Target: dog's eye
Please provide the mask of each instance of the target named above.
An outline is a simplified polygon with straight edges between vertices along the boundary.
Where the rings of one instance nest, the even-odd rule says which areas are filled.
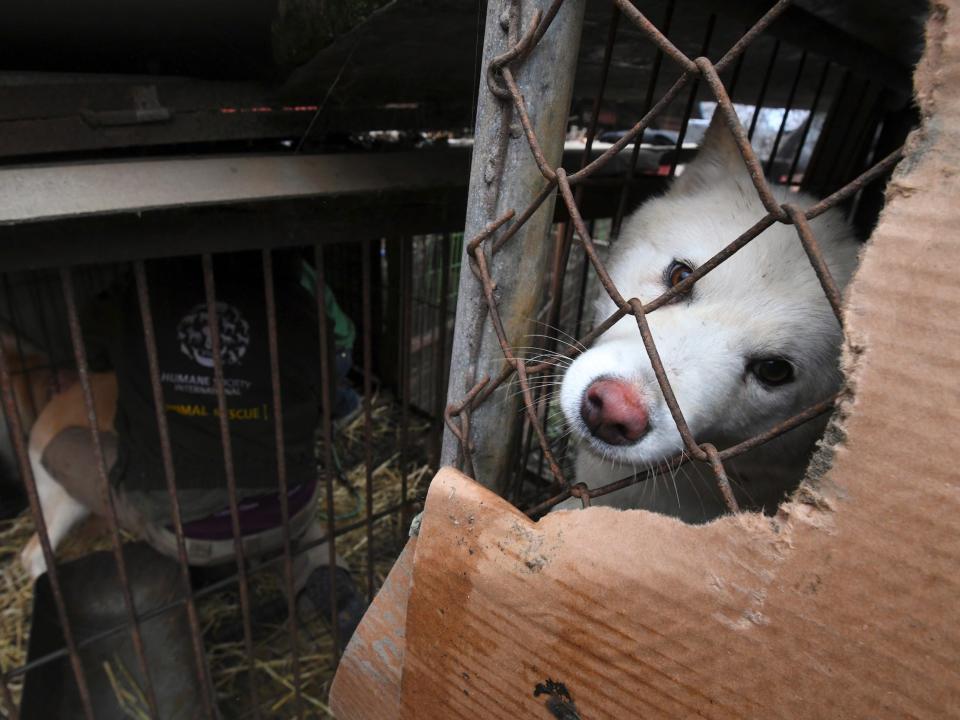
[[[786,384],[794,380],[794,369],[791,363],[782,358],[767,358],[755,360],[750,364],[749,369],[763,384],[770,386],[777,386]]]
[[[692,274],[694,270],[685,263],[674,260],[665,273],[668,284],[671,288],[675,287]]]

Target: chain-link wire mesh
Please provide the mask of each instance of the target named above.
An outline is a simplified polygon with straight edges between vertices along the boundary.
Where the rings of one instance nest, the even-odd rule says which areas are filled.
[[[858,177],[806,209],[778,201],[765,176],[765,169],[751,145],[750,132],[742,125],[720,74],[738,63],[747,47],[789,6],[789,0],[780,0],[715,62],[706,57],[691,58],[682,52],[628,0],[613,0],[614,26],[622,15],[656,45],[660,56],[677,66],[682,74],[630,130],[592,161],[587,157],[579,170],[571,174],[547,162],[514,75],[540,41],[549,42],[549,29],[564,0],[555,0],[545,12],[535,12],[531,23],[514,46],[491,61],[485,71],[487,87],[502,103],[511,103],[544,183],[528,207],[509,209],[466,243],[470,269],[482,286],[482,298],[506,363],[497,377],[481,377],[459,402],[446,407],[445,422],[458,441],[465,471],[472,475],[474,446],[470,430],[471,412],[490,399],[495,390],[510,380],[518,383],[526,417],[556,485],[553,496],[526,510],[533,516],[572,496],[579,498],[585,508],[593,499],[642,481],[645,476],[634,475],[593,489],[581,481],[571,485],[547,437],[541,400],[537,398],[535,377],[556,371],[555,361],[527,360],[506,333],[498,308],[496,279],[491,273],[491,260],[555,192],[560,196],[579,244],[605,292],[618,309],[581,338],[567,344],[561,355],[572,359],[623,318],[632,315],[665,402],[683,442],[684,451],[653,468],[654,473],[675,469],[690,460],[708,464],[729,511],[739,511],[723,462],[755,448],[831,410],[844,391],[840,391],[762,433],[723,449],[695,438],[678,403],[652,335],[647,316],[690,290],[697,282],[778,222],[793,226],[839,324],[843,322],[841,292],[830,271],[808,222],[856,195],[865,185],[889,172],[902,156],[902,149],[895,150]],[[692,271],[688,277],[649,302],[624,296],[613,282],[578,207],[577,189],[633,142],[636,149],[645,130],[686,88],[702,82],[717,103],[716,110],[732,137],[758,197],[766,213],[738,237]]]

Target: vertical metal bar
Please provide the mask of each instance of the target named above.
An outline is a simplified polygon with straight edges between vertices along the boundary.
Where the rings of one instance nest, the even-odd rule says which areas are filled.
[[[793,185],[796,171],[819,105],[825,85],[831,69],[831,62],[825,59],[823,67],[809,112],[808,119],[804,126],[799,143],[788,173],[788,184]]]
[[[179,497],[177,493],[172,451],[159,366],[154,324],[144,261],[135,261],[134,272],[145,342],[165,480],[171,504],[171,514],[176,540],[182,590],[185,600],[197,677],[204,690],[202,697],[204,713],[210,720],[214,720],[216,703],[211,683],[207,673],[201,626],[193,595]]]
[[[814,189],[811,184],[823,162],[824,149],[831,138],[838,121],[838,117],[849,88],[853,72],[846,68],[841,78],[840,85],[835,95],[831,106],[808,165],[804,173],[804,179],[801,187],[807,189]]]
[[[669,176],[674,178],[679,161],[693,108],[699,89],[699,80],[694,80],[691,84],[687,101],[682,118],[675,148],[675,153],[670,167]],[[715,14],[711,14],[708,18],[705,34],[699,55],[703,57],[707,56],[710,43],[717,19]]]
[[[538,198],[544,201],[521,228],[491,259],[490,271],[497,276],[502,299],[498,311],[508,338],[528,336],[533,326],[530,310],[545,294],[547,277],[538,271],[548,262],[550,247],[545,240],[551,228],[556,192],[550,192],[525,135],[515,136],[510,129],[517,118],[512,103],[497,96],[486,82],[481,82],[465,232],[467,238],[478,236],[487,225],[511,211],[520,212]],[[524,60],[523,71],[515,81],[527,104],[530,131],[539,139],[544,161],[553,168],[561,162],[586,0],[568,0],[555,8],[550,0],[533,0],[521,4],[507,29],[502,23],[503,9],[498,3],[488,3],[481,80],[485,80],[493,58],[514,47],[523,29],[531,26],[535,14],[555,11],[547,40],[536,44]],[[460,282],[448,396],[449,404],[459,404],[482,377],[504,361],[495,326],[488,315],[482,283],[467,267],[472,260],[468,243],[464,244]],[[496,435],[509,439],[502,443],[478,442],[472,458],[477,479],[488,486],[504,490],[513,461],[519,424],[518,399],[509,397],[509,388],[501,385],[483,405],[473,409],[469,423],[475,439]],[[445,428],[441,462],[455,464],[460,443],[450,428]],[[503,169],[510,167],[510,183],[503,182]],[[551,83],[540,81],[549,75]]]
[[[372,373],[373,369],[372,352],[372,294],[371,271],[371,244],[369,239],[364,239],[362,249],[362,296],[363,341],[364,441],[365,490],[365,509],[367,552],[367,597],[368,603],[373,601],[374,591],[373,484],[373,428],[372,405]]]
[[[0,687],[2,690],[3,703],[6,708],[6,713],[8,720],[19,720],[20,717],[19,708],[15,701],[8,685],[8,678],[4,676],[0,678]]]
[[[426,295],[428,287],[428,274],[426,270],[427,236],[413,237],[411,240],[409,263],[410,267],[409,275],[410,279],[409,304],[410,308],[409,339],[410,367],[407,374],[412,382],[413,372],[416,367],[417,377],[416,396],[415,400],[408,394],[406,402],[424,408],[423,395],[425,385],[424,380],[428,354],[424,353],[424,325],[426,317]],[[413,354],[413,339],[419,340],[416,359]],[[419,243],[420,253],[416,251]]]
[[[408,484],[408,447],[411,358],[411,339],[412,271],[412,249],[408,244],[409,238],[403,238],[400,243],[401,303],[400,361],[401,375],[400,379],[401,409],[401,422],[399,440],[399,461],[401,476],[401,504],[407,504]],[[400,527],[400,534],[406,534],[406,528]]]
[[[26,391],[28,408],[32,417],[36,419],[38,412],[34,398],[30,381],[30,374],[31,368],[27,365],[21,339],[22,329],[10,286],[9,274],[3,273],[3,281],[5,293],[10,312],[10,317],[13,327],[15,348],[20,365],[20,372],[23,376]]]
[[[216,301],[215,280],[211,253],[204,253],[201,258],[213,364],[215,389],[217,399],[222,446],[236,561],[246,657],[248,663],[250,694],[255,716],[260,717],[259,698],[255,679],[256,667],[253,649],[251,611],[245,555],[240,524],[235,471],[224,382],[224,375],[218,312]]]
[[[330,359],[332,355],[329,336],[326,303],[326,288],[323,246],[317,244],[314,248],[315,256],[316,292],[319,328],[321,383],[321,401],[323,409],[322,428],[324,440],[324,472],[327,512],[327,541],[329,554],[330,602],[329,610],[334,659],[339,659],[341,648],[339,633],[336,582],[336,516],[334,492],[334,478],[332,418],[331,375]]]
[[[159,716],[155,690],[146,657],[140,625],[135,606],[123,551],[118,518],[103,451],[84,341],[77,308],[72,272],[71,268],[65,267],[60,272],[62,289],[66,305],[68,325],[89,425],[93,453],[100,484],[99,490],[102,505],[108,510],[107,519],[113,553],[127,616],[127,621],[137,661],[144,680],[146,698],[153,718]]]
[[[7,420],[10,426],[12,439],[26,490],[38,538],[47,568],[48,579],[68,652],[72,669],[86,720],[93,720],[94,716],[89,689],[84,673],[66,606],[45,519],[43,515],[35,481],[30,464],[24,430],[16,406],[10,373],[5,354],[0,351],[0,383]]]
[[[780,46],[780,41],[776,38],[774,45],[761,85],[755,104],[748,132],[748,138],[752,141],[753,136],[762,110],[771,77],[778,57]]]
[[[60,386],[59,370],[55,355],[55,350],[46,316],[41,288],[41,274],[36,270],[31,273],[30,285],[34,294],[34,301],[37,312],[43,344],[43,348],[47,355],[49,367],[53,380],[53,385],[57,394],[65,389]]]
[[[749,50],[749,46],[743,52],[738,55],[731,72],[730,80],[727,84],[728,94],[732,102],[735,102],[735,94],[739,81],[745,56]],[[749,33],[749,28],[745,28],[743,34]]]
[[[438,318],[438,335],[436,347],[436,354],[437,360],[434,380],[435,384],[434,397],[434,440],[431,456],[431,463],[434,468],[439,468],[443,425],[443,416],[445,404],[446,371],[447,361],[446,349],[450,274],[451,240],[449,233],[444,233],[441,237],[441,275],[440,280]]]
[[[599,116],[608,79],[613,50],[615,45],[621,16],[619,8],[613,4],[604,51],[597,93],[594,98],[584,151],[580,163],[581,170],[589,164],[599,122]],[[548,317],[548,326],[556,325],[562,303],[563,293],[563,281],[572,243],[573,225],[568,222],[563,225],[564,230],[559,253],[559,260],[556,264],[557,271],[552,280],[551,296],[552,301]],[[579,204],[582,200],[584,188],[581,184],[575,190],[575,201]],[[552,327],[548,327],[547,331],[552,333]]]
[[[585,257],[581,267],[581,272],[579,282],[579,293],[578,297],[575,327],[573,337],[579,339],[581,336],[586,299],[586,293],[588,282],[592,269],[590,264]],[[593,234],[593,222],[591,221],[589,231]]]
[[[802,77],[808,53],[804,50],[801,55],[796,75],[789,91],[784,110],[784,114],[778,129],[765,170],[765,175],[769,177],[779,149],[785,129],[789,114],[791,112],[799,84]]]
[[[283,571],[287,597],[288,627],[294,687],[296,713],[298,718],[304,718],[304,706],[301,691],[301,676],[297,618],[294,590],[293,564],[289,520],[289,493],[286,465],[279,352],[272,252],[268,247],[262,250],[262,260],[265,295],[272,394],[273,398],[273,413],[277,459],[277,470],[283,541]]]
[[[835,158],[830,172],[827,177],[826,188],[841,187],[845,179],[854,173],[855,169],[851,167],[859,154],[865,137],[871,135],[871,130],[875,130],[875,122],[876,114],[869,111],[864,119],[864,125],[855,142],[850,142],[850,137],[856,127],[858,116],[862,113],[858,112],[851,116],[849,123],[842,137],[841,146],[848,150],[847,158],[843,158],[839,155]],[[872,83],[865,79],[863,88],[855,104],[858,109],[864,108]],[[880,92],[877,105],[882,102],[883,97]]]
[[[839,137],[838,147],[848,150],[848,143],[850,136],[853,131],[870,86],[870,80],[864,80],[861,90],[853,104],[848,118]],[[843,158],[840,153],[835,153],[830,163],[829,169],[824,175],[823,192],[828,193],[834,191],[834,178]],[[838,126],[834,123],[830,128],[834,129]]]
[[[420,269],[414,268],[413,274],[420,277],[419,309],[417,313],[419,328],[413,337],[420,339],[419,379],[417,381],[417,407],[425,411],[434,405],[431,400],[433,387],[428,380],[433,377],[435,352],[431,352],[434,340],[432,323],[434,304],[435,286],[434,277],[437,265],[437,235],[431,234],[424,236],[422,244],[423,254]]]
[[[616,42],[621,14],[617,6],[613,4],[609,23],[597,91],[593,102],[584,151],[581,157],[580,170],[589,163],[599,123],[599,117],[605,93],[613,51]],[[544,335],[553,335],[556,331],[564,297],[564,280],[572,245],[573,227],[572,223],[565,223],[559,227],[560,233],[555,233],[559,242],[557,258],[551,280],[550,296],[551,300]],[[525,418],[519,461],[517,480],[514,486],[518,495],[521,490],[532,439],[531,429]],[[549,411],[549,402],[545,406],[540,402],[543,392],[539,387],[534,390],[533,394],[540,411]],[[555,348],[556,338],[543,338],[541,344],[546,352]],[[581,184],[574,191],[575,202],[580,204],[585,189]],[[541,453],[538,463],[538,475],[542,474],[543,457]]]
[[[636,137],[633,144],[632,154],[627,173],[622,186],[617,209],[613,221],[611,229],[611,239],[619,236],[629,197],[630,184],[634,177],[646,129]],[[641,117],[646,116],[653,104],[659,77],[662,68],[664,53],[658,46],[655,54]],[[669,37],[676,1],[669,0],[662,25],[662,32],[665,37]]]

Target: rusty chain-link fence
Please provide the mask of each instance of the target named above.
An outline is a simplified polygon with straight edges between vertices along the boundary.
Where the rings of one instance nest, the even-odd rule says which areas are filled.
[[[526,358],[506,331],[501,313],[498,282],[491,270],[492,260],[517,234],[545,202],[557,193],[569,216],[567,241],[573,231],[603,290],[618,308],[584,337],[555,341],[566,346],[560,354],[572,359],[624,317],[633,317],[662,393],[683,442],[684,452],[661,463],[654,471],[673,469],[692,460],[708,464],[730,512],[738,509],[723,463],[831,410],[843,392],[832,395],[761,434],[724,449],[698,441],[689,428],[674,393],[648,326],[647,316],[688,291],[701,279],[776,223],[792,224],[836,317],[842,325],[841,292],[832,277],[808,222],[854,196],[872,181],[887,175],[903,155],[899,148],[816,204],[805,208],[777,201],[750,140],[757,119],[755,112],[749,131],[742,125],[721,75],[730,69],[735,83],[745,50],[788,8],[789,0],[779,0],[717,60],[686,55],[628,0],[613,0],[613,15],[600,86],[587,140],[588,153],[598,126],[596,120],[619,20],[626,19],[657,47],[656,68],[663,59],[680,69],[680,77],[654,103],[651,84],[647,113],[598,157],[591,160],[587,153],[579,170],[571,173],[548,162],[532,122],[516,76],[539,43],[551,43],[551,26],[565,0],[554,0],[545,12],[536,11],[525,31],[515,25],[520,12],[513,13],[509,32],[520,39],[505,52],[494,57],[485,70],[487,88],[501,103],[511,105],[544,184],[526,207],[510,208],[467,241],[465,256],[479,285],[474,297],[465,297],[461,288],[460,302],[483,302],[505,361],[500,374],[479,377],[460,399],[452,393],[444,418],[458,445],[458,459],[467,473],[475,476],[473,456],[479,443],[494,440],[471,435],[471,414],[484,405],[507,382],[515,380],[520,389],[528,428],[532,431],[554,482],[552,496],[526,509],[535,516],[572,495],[588,507],[591,500],[644,480],[644,476],[634,475],[594,489],[581,482],[570,484],[546,432],[545,419],[549,400],[533,380],[556,370],[555,362]],[[766,214],[678,284],[648,302],[623,296],[609,275],[578,206],[579,188],[633,142],[632,173],[644,132],[685,89],[702,82],[717,104],[716,109],[732,136]],[[790,181],[796,168],[796,158],[787,176]],[[817,99],[824,84],[820,79]]]
[[[459,297],[461,303],[483,304],[496,334],[504,364],[501,372],[477,380],[443,412],[443,420],[458,441],[463,469],[473,475],[476,445],[485,440],[471,432],[471,415],[513,379],[518,383],[525,407],[527,442],[538,447],[553,484],[549,493],[526,509],[532,516],[573,495],[584,503],[641,480],[637,476],[592,489],[568,482],[560,455],[546,428],[549,400],[535,380],[555,370],[554,364],[526,357],[502,320],[493,260],[512,243],[540,208],[558,196],[567,215],[558,235],[559,261],[542,273],[552,275],[551,305],[545,316],[551,325],[558,324],[570,245],[574,238],[583,251],[581,276],[568,294],[582,316],[589,271],[619,309],[576,342],[553,337],[570,359],[623,318],[633,316],[667,404],[683,440],[685,453],[661,463],[670,469],[691,460],[709,463],[731,510],[737,509],[724,468],[725,461],[830,411],[839,396],[832,396],[760,435],[725,449],[699,442],[685,422],[647,324],[647,316],[680,295],[776,223],[793,224],[839,322],[842,300],[808,225],[810,220],[856,195],[868,183],[887,174],[902,156],[898,149],[814,206],[802,208],[776,201],[767,178],[784,135],[782,123],[765,168],[749,143],[780,46],[775,43],[748,128],[738,119],[731,99],[746,51],[789,6],[780,0],[715,62],[683,53],[667,37],[675,3],[668,1],[666,19],[657,28],[628,0],[614,0],[599,89],[590,117],[586,149],[575,173],[547,161],[517,77],[537,46],[555,41],[556,20],[565,0],[555,0],[522,29],[519,0],[503,17],[513,46],[484,67],[481,89],[513,112],[543,184],[531,192],[532,201],[503,213],[465,243],[465,253],[477,292]],[[212,396],[219,413],[223,461],[229,485],[231,534],[237,544],[230,576],[200,589],[191,584],[167,418],[147,274],[149,255],[132,263],[132,273],[149,366],[148,391],[154,407],[177,547],[177,599],[147,611],[131,598],[128,574],[136,571],[125,556],[115,512],[107,516],[111,547],[119,578],[121,619],[94,634],[81,634],[69,612],[70,601],[44,525],[27,443],[29,428],[21,423],[13,391],[18,372],[0,352],[0,390],[47,566],[54,614],[63,631],[63,644],[50,654],[2,670],[0,694],[9,717],[17,717],[18,707],[10,686],[55,661],[67,664],[79,697],[79,716],[100,717],[88,686],[95,668],[84,667],[83,653],[103,639],[128,637],[133,649],[132,671],[140,678],[143,717],[161,717],[143,626],[176,611],[185,614],[190,656],[181,673],[194,676],[200,689],[198,715],[213,718],[223,713],[209,670],[210,653],[196,606],[221,588],[236,588],[241,650],[231,662],[251,680],[237,704],[245,707],[241,717],[269,717],[275,702],[289,702],[285,710],[302,717],[321,711],[303,689],[318,660],[307,652],[291,598],[291,564],[296,556],[327,540],[334,554],[346,532],[361,532],[365,596],[372,597],[378,587],[374,573],[373,525],[391,517],[403,526],[415,491],[408,482],[414,436],[408,407],[432,410],[442,401],[449,355],[447,307],[455,277],[449,260],[460,252],[448,233],[437,243],[396,238],[380,247],[378,234],[359,233],[354,265],[349,267],[318,245],[312,258],[318,289],[345,279],[358,287],[355,315],[361,327],[356,367],[364,382],[362,439],[364,507],[358,520],[340,518],[335,511],[330,397],[323,397],[321,494],[325,497],[325,538],[298,544],[289,532],[290,508],[282,501],[283,546],[268,559],[250,567],[240,536],[233,450],[224,374],[212,250],[201,255],[209,335],[213,344]],[[766,214],[676,286],[648,302],[623,296],[607,274],[592,228],[595,219],[613,215],[611,233],[617,235],[628,202],[644,134],[665,111],[697,86],[707,88],[736,142]],[[598,131],[601,102],[618,30],[626,20],[657,48],[641,119],[594,159],[590,153]],[[275,697],[257,684],[276,669],[257,656],[258,617],[247,585],[272,567],[286,586],[285,620],[277,625],[290,645],[281,690]],[[372,381],[393,354],[401,410],[389,454],[399,454],[399,492],[381,507],[372,504],[374,474],[382,462],[374,446],[388,444],[371,436],[374,391]],[[78,272],[54,259],[50,293],[63,297],[69,351],[79,375],[101,489],[109,486],[99,435],[91,379],[81,329]],[[277,452],[276,477],[280,498],[287,499],[288,471],[284,463],[283,401],[277,373],[285,360],[277,348],[278,318],[270,248],[261,249],[263,306],[268,327],[271,415]],[[631,154],[623,183],[611,185],[616,214],[584,210],[584,188],[621,161],[623,150]],[[390,320],[378,323],[378,262],[396,286]],[[695,94],[691,91],[668,175],[676,171]],[[666,65],[678,69],[680,77],[658,98],[657,77]],[[818,74],[810,115],[820,100],[832,64],[826,60]],[[870,135],[874,125],[861,131],[851,123],[834,129],[840,145],[856,134]],[[791,184],[807,139],[807,124],[785,176]],[[439,418],[433,418],[429,465],[436,466]],[[330,628],[330,656],[336,660],[343,645],[335,624]],[[389,352],[377,352],[380,329],[393,331]],[[319,361],[326,393],[331,368],[324,348]],[[840,96],[856,89],[848,70],[835,92]],[[331,567],[329,608],[337,613],[337,583]],[[426,256],[436,260],[429,291],[424,289]],[[714,22],[707,25],[700,52],[709,55]],[[329,330],[321,321],[316,331],[321,345],[330,344]],[[844,160],[826,173],[828,180],[845,175]],[[317,291],[315,314],[325,317],[324,292]],[[418,309],[427,302],[436,318],[429,318]],[[867,97],[866,84],[854,95]],[[792,106],[794,85],[785,103]],[[519,463],[526,465],[526,446]]]

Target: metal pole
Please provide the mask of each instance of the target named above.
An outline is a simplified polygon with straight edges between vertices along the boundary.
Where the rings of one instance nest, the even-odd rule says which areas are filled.
[[[551,0],[492,0],[488,3],[465,234],[466,242],[480,233],[483,228],[513,208],[519,216],[548,184],[539,171],[510,100],[496,97],[485,80],[492,59],[512,48],[531,25],[538,10],[546,17]],[[551,168],[560,165],[573,87],[585,4],[585,0],[564,1],[548,30],[526,58],[514,66],[515,78],[528,108],[532,126]],[[521,346],[534,330],[534,320],[547,295],[550,239],[555,197],[553,192],[520,230],[491,257],[492,273],[497,279],[499,310],[508,336]],[[487,315],[481,283],[471,270],[465,241],[447,398],[450,404],[460,403],[470,388],[484,376],[498,376],[504,364],[502,351]],[[519,397],[512,397],[511,384],[504,384],[470,415],[470,434],[474,444],[474,471],[477,481],[496,489],[503,489],[521,418]],[[445,428],[441,464],[459,465],[458,440]]]

